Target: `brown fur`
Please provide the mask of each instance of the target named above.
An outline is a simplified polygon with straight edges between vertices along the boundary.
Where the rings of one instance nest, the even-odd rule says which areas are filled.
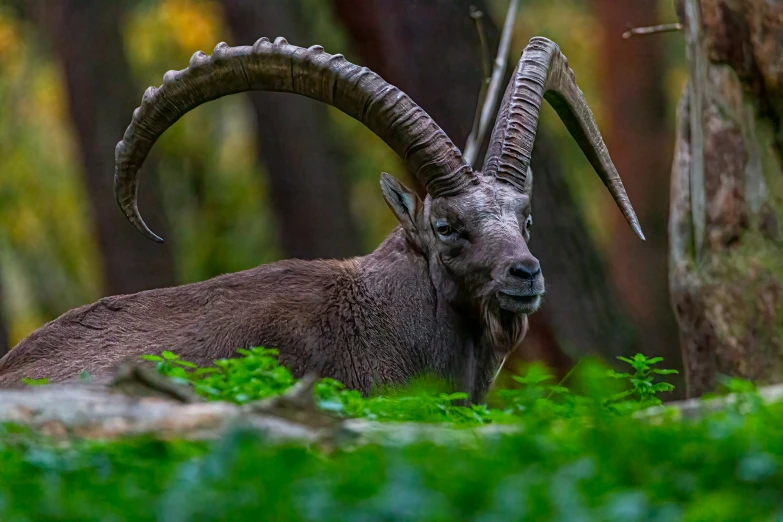
[[[472,401],[481,401],[507,354],[518,346],[527,331],[526,315],[503,310],[494,297],[510,262],[531,257],[526,246],[526,232],[519,227],[529,209],[527,198],[501,182],[487,178],[461,195],[422,202],[390,177],[382,183],[387,200],[402,222],[371,255],[344,260],[287,260],[193,284],[110,297],[70,311],[34,332],[0,361],[0,386],[16,385],[24,378],[48,378],[53,382],[75,379],[83,369],[99,380],[107,378],[121,361],[168,349],[202,366],[216,359],[234,356],[237,348],[259,346],[279,348],[281,360],[297,377],[314,370],[366,393],[378,385],[399,383],[428,372],[449,381],[455,389],[467,391]],[[463,245],[440,241],[428,222],[444,216],[463,229],[465,240]],[[543,294],[543,277],[522,284],[523,291]],[[390,196],[410,196],[408,209]]]
[[[635,231],[643,238],[638,222],[587,106],[557,45],[543,38],[532,38],[504,95],[487,152],[485,174],[475,172],[442,130],[411,99],[370,71],[323,52],[322,47],[296,48],[280,37],[273,43],[262,37],[251,47],[216,46],[213,58],[196,52],[188,69],[168,72],[160,88],[149,88],[116,150],[115,197],[128,219],[150,239],[160,240],[143,222],[136,203],[139,168],[159,134],[189,110],[209,100],[232,93],[256,89],[298,93],[331,104],[363,122],[396,151],[429,192],[424,201],[386,173],[380,177],[384,199],[401,224],[370,256],[340,261],[283,261],[200,283],[109,298],[69,312],[33,333],[0,361],[0,386],[18,384],[23,377],[68,381],[84,370],[104,380],[121,361],[169,349],[202,366],[237,353],[235,349],[262,345],[280,350],[280,360],[298,377],[312,370],[366,393],[378,385],[398,384],[426,372],[446,379],[454,389],[466,391],[473,402],[481,401],[508,354],[519,346],[527,331],[527,316],[539,308],[545,284],[538,260],[530,253],[532,173],[529,168],[539,107],[547,90],[558,93],[550,101],[569,126]]]

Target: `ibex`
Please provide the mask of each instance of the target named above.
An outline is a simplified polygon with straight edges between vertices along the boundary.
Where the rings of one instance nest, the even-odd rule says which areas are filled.
[[[157,138],[184,114],[202,103],[233,93],[260,90],[295,93],[330,104],[365,124],[397,153],[428,192],[424,200],[387,173],[380,175],[381,193],[400,223],[375,251],[365,256],[342,260],[286,260],[192,284],[106,298],[68,312],[34,332],[0,361],[0,385],[13,385],[24,377],[66,381],[86,370],[95,378],[106,377],[121,361],[169,349],[200,365],[234,355],[237,348],[258,346],[277,347],[280,360],[298,377],[312,370],[366,393],[378,385],[400,383],[423,373],[445,379],[455,389],[467,392],[471,401],[481,401],[508,354],[518,346],[528,330],[527,317],[538,309],[544,292],[544,278],[538,260],[530,253],[532,174],[529,167],[542,99],[546,98],[568,128],[637,234],[644,240],[638,220],[572,70],[556,44],[536,36],[526,47],[503,96],[481,172],[474,171],[444,132],[410,97],[366,68],[349,63],[342,55],[327,54],[320,45],[302,49],[282,39],[261,38],[252,46],[230,47],[221,42],[210,57],[197,51],[184,71],[167,71],[159,88],[149,87],[116,149],[115,196],[126,217],[148,238],[161,241],[143,222],[137,206],[139,170]]]

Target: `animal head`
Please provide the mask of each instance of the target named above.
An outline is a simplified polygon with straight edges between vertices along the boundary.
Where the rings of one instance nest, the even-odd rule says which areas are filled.
[[[115,192],[119,206],[131,222],[150,239],[161,241],[144,223],[137,208],[138,171],[157,138],[185,113],[204,102],[229,94],[251,90],[291,92],[328,103],[360,121],[394,149],[428,192],[424,200],[387,173],[380,176],[383,195],[412,243],[429,258],[432,279],[457,302],[479,307],[483,314],[496,320],[502,315],[518,318],[537,310],[544,292],[544,279],[540,264],[529,248],[532,226],[532,173],[529,166],[542,100],[546,98],[569,129],[635,231],[643,238],[638,221],[587,104],[564,57],[555,43],[539,37],[532,39],[522,55],[506,91],[493,130],[482,171],[474,171],[457,148],[435,122],[405,94],[368,69],[351,64],[341,55],[329,55],[319,45],[305,49],[291,45],[284,39],[260,39],[252,46],[234,48],[219,43],[211,57],[197,51],[186,70],[167,72],[160,88],[148,88],[116,152]]]
[[[477,176],[475,183],[456,194],[436,197],[429,195],[423,200],[385,172],[381,180],[384,196],[411,240],[429,259],[430,270],[439,287],[450,294],[450,298],[480,307],[489,306],[516,314],[530,314],[537,309],[544,291],[544,281],[540,265],[528,247],[532,226],[531,195],[518,191],[515,187],[490,177]]]
[[[409,236],[430,257],[430,265],[440,281],[454,282],[456,293],[496,316],[500,309],[512,314],[530,314],[538,309],[545,289],[543,273],[539,262],[531,251],[533,173],[529,167],[537,126],[540,106],[544,98],[554,107],[608,188],[634,230],[643,238],[637,219],[588,106],[563,55],[554,43],[544,38],[534,38],[526,48],[514,72],[502,102],[484,162],[483,173],[459,169],[452,175],[467,180],[462,183],[436,178],[437,182],[431,182],[424,202],[388,174],[382,176],[381,183],[385,198]],[[442,178],[449,179],[445,171]]]

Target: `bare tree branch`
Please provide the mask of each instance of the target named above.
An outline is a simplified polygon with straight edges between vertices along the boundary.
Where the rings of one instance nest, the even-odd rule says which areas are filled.
[[[509,6],[501,36],[491,78],[487,87],[485,100],[480,96],[476,114],[480,115],[478,125],[474,124],[474,130],[468,138],[465,146],[464,157],[468,164],[475,168],[478,153],[496,109],[502,82],[505,72],[514,24],[519,0],[511,0]]]
[[[473,137],[478,135],[482,109],[486,99],[488,89],[491,79],[491,69],[489,57],[489,53],[483,21],[485,13],[471,5],[471,11],[470,15],[473,20],[479,38],[482,66],[483,80],[481,85],[470,135],[469,135],[466,146],[467,151],[470,141]]]
[[[485,79],[485,85],[489,84],[492,72],[489,57],[489,51],[484,23],[484,12],[474,6],[470,6],[470,15],[474,23],[479,39],[482,67],[482,72]]]
[[[682,30],[682,23],[670,23],[668,24],[663,24],[645,27],[632,27],[630,28],[622,34],[623,39],[628,39],[635,36],[650,35],[671,32],[677,32]]]

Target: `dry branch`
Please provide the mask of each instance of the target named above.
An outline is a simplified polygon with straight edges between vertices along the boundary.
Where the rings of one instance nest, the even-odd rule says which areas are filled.
[[[707,414],[723,410],[739,404],[744,396],[740,394],[733,393],[725,396],[706,400],[695,398],[667,403],[662,406],[654,406],[635,415],[639,418],[653,418],[672,411],[676,412],[680,419],[697,419]],[[763,404],[770,404],[783,400],[783,385],[774,385],[758,389],[758,397]]]
[[[475,169],[478,154],[495,111],[500,96],[501,83],[504,77],[511,40],[519,0],[510,0],[509,6],[506,16],[491,77],[488,82],[484,79],[472,132],[468,138],[464,151],[464,160]],[[476,27],[481,27],[478,19]]]
[[[623,39],[628,39],[635,36],[650,35],[671,32],[677,32],[682,30],[682,23],[669,23],[667,24],[663,24],[645,27],[631,27],[622,34]]]

